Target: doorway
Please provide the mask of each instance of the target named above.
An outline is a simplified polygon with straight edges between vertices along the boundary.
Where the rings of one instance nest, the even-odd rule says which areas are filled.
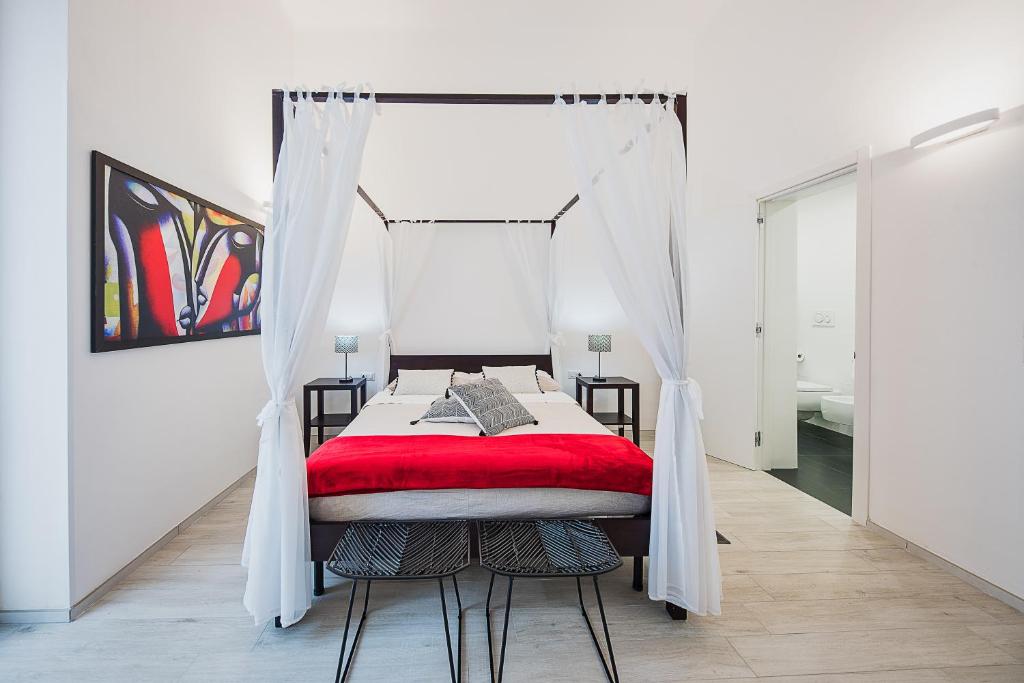
[[[760,395],[758,417],[761,467],[777,478],[850,516],[853,512],[856,390],[854,385],[858,308],[858,166],[850,165],[760,200],[758,215],[760,270],[759,287]]]

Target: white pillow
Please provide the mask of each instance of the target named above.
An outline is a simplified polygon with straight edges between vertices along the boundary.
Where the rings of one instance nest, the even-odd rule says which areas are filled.
[[[543,392],[550,392],[561,391],[561,385],[548,372],[541,370],[537,370],[537,380],[540,387]]]
[[[542,393],[538,382],[536,366],[531,364],[526,366],[482,367],[483,374],[486,379],[498,379],[510,393]]]
[[[398,377],[394,395],[444,395],[451,385],[454,369],[428,370],[416,370],[398,369]]]
[[[469,373],[457,371],[453,375],[452,386],[458,386],[475,383],[479,383],[485,379],[483,373]]]

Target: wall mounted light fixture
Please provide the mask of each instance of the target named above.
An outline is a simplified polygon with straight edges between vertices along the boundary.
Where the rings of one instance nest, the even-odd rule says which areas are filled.
[[[911,138],[910,143],[911,148],[915,148],[954,141],[983,131],[999,118],[999,108],[991,108],[983,110],[958,118],[925,131]]]

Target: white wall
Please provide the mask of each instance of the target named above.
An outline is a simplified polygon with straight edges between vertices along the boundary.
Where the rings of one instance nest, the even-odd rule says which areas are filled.
[[[257,337],[218,340],[99,354],[89,353],[90,151],[96,149],[262,223],[261,202],[269,198],[271,182],[270,89],[284,82],[289,72],[289,35],[275,2],[246,3],[244,10],[230,0],[142,3],[126,0],[99,0],[70,5],[70,224],[71,394],[72,602],[76,602],[255,465],[257,438],[255,417],[266,397]]]
[[[708,452],[753,467],[752,437],[756,406],[754,338],[755,199],[783,187],[786,181],[845,156],[868,143],[879,153],[905,146],[913,134],[954,117],[989,106],[1010,107],[1024,101],[1024,45],[1016,28],[1024,24],[1024,5],[1014,0],[993,0],[967,4],[951,0],[916,3],[784,0],[758,3],[735,1],[718,3],[696,36],[694,74],[689,84],[690,243],[694,316],[693,373],[704,387],[704,431]]]
[[[1024,397],[1024,267],[1024,232],[1021,220],[1020,191],[1024,184],[1024,107],[1018,107],[988,132],[945,146],[895,152],[873,159],[872,402],[870,488],[871,520],[1014,594],[1024,598],[1024,549],[1016,539],[1024,538],[1024,502],[1020,494],[1024,475],[1024,455],[1019,426]]]
[[[0,2],[0,90],[8,101],[0,110],[0,306],[8,326],[0,338],[0,610],[61,610],[65,620],[69,606],[68,499],[68,394],[67,153],[68,8],[66,0],[49,0],[31,3],[4,0]]]
[[[550,230],[546,225],[510,227],[502,225],[474,224],[441,224],[398,229],[433,232],[426,254],[419,255],[424,261],[415,282],[406,295],[393,323],[397,353],[428,354],[461,353],[543,353],[547,347],[547,333],[542,308],[538,309],[532,293],[519,286],[522,276],[514,254],[509,254],[502,233],[507,230]]]
[[[797,351],[804,354],[804,360],[797,365],[798,378],[830,386],[838,393],[853,395],[853,362],[855,322],[856,228],[856,185],[854,176],[847,176],[841,184],[798,199],[795,204],[797,212]],[[831,313],[833,326],[815,326],[815,312],[827,311]]]
[[[771,3],[723,2],[699,33],[689,99],[691,219],[693,296],[696,310],[693,363],[705,389],[705,437],[710,453],[752,466],[755,382],[752,334],[755,198],[782,188],[788,180],[841,158],[867,144],[880,156],[906,147],[911,135],[958,116],[990,106],[1009,108],[1024,103],[1024,45],[1017,28],[1024,24],[1024,4],[1009,0],[965,4],[949,0],[915,3],[778,0]],[[1001,409],[992,396],[1006,397],[1006,378],[1014,376],[1007,350],[1009,332],[992,327],[972,344],[961,335],[927,340],[945,353],[917,348],[888,336],[920,324],[921,331],[938,332],[935,322],[922,323],[920,315],[937,313],[931,305],[883,318],[897,325],[887,332],[873,310],[870,518],[1004,588],[1020,593],[1021,557],[1004,539],[1024,537],[1019,497],[1004,487],[1021,480],[1019,465],[1000,455],[977,456],[981,452],[1001,454],[1015,444],[1019,464],[1021,453],[1015,419],[995,420]],[[909,227],[899,214],[916,221],[930,217],[927,206],[911,212],[909,200],[897,211],[873,215],[873,304],[890,295],[894,301],[917,300],[927,291],[945,293],[946,283],[914,282],[910,271],[898,267],[914,247],[922,252],[913,262],[943,262],[957,252],[977,268],[977,278],[955,278],[962,286],[954,300],[973,294],[972,307],[1002,296],[976,279],[993,277],[980,264],[992,263],[997,271],[1008,257],[1008,241],[997,245],[978,236],[967,249],[956,241],[963,231],[930,231],[926,221]],[[961,359],[994,351],[1006,374],[956,370]],[[1019,300],[1001,325],[1013,326],[1015,368],[1021,368]],[[875,200],[906,186],[884,172],[871,183]],[[923,193],[918,202],[937,201],[938,185],[918,184],[907,197]],[[966,408],[954,421],[947,412],[927,413],[942,399]],[[1015,197],[1003,197],[986,211],[1017,210]],[[928,267],[919,272],[941,280],[952,272]],[[918,238],[886,256],[904,233]],[[973,208],[976,202],[966,193],[947,198]],[[893,290],[897,280],[911,291],[903,296]],[[977,168],[960,166],[965,182]],[[947,375],[940,394],[933,379]],[[905,366],[891,379],[886,377],[898,364]],[[910,337],[924,342],[920,330]],[[895,418],[879,417],[891,409]]]
[[[538,324],[523,307],[526,297],[515,290],[515,281],[502,253],[503,246],[488,226],[442,226],[426,268],[419,279],[420,292],[408,304],[409,313],[395,321],[394,331],[397,353],[543,353],[547,346]],[[575,382],[564,375],[570,371],[591,375],[596,371],[597,355],[586,350],[586,334],[597,332],[613,333],[613,352],[601,356],[604,374],[628,376],[641,383],[641,428],[654,429],[660,385],[656,371],[639,343],[600,268],[595,266],[597,257],[587,237],[582,212],[575,212],[558,223],[562,257],[557,265],[562,302],[560,324],[565,342],[562,349],[563,376],[558,378],[566,392],[575,396]],[[361,204],[356,207],[327,325],[303,369],[303,382],[318,376],[340,376],[344,361],[332,351],[334,334],[359,334],[360,352],[348,358],[351,374],[375,372],[381,326],[376,303],[381,297],[375,232],[384,228],[374,214]],[[326,410],[348,410],[348,393],[330,391],[325,397]],[[595,410],[614,410],[615,392],[603,391],[595,394]],[[466,288],[461,278],[484,278],[481,285]],[[379,382],[370,388],[371,393],[379,388]]]

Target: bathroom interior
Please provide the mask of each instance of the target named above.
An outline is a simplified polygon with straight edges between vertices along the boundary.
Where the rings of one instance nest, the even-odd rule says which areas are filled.
[[[767,404],[762,423],[767,431],[770,474],[847,514],[851,513],[852,490],[855,335],[856,174],[849,173],[764,203],[763,212],[767,217],[764,235],[765,263],[765,348],[764,399]]]

